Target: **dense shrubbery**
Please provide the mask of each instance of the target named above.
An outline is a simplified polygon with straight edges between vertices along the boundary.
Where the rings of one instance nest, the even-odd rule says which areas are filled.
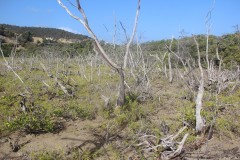
[[[32,33],[28,31],[23,33],[18,37],[18,42],[22,45],[23,45],[28,42],[32,42],[33,41],[32,34]]]
[[[4,44],[0,47],[2,47],[2,50],[5,57],[9,57],[10,56],[14,45],[12,44]]]

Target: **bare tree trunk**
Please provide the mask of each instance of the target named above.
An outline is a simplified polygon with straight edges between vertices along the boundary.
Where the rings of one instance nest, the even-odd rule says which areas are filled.
[[[83,19],[73,14],[61,1],[62,0],[57,0],[57,1],[61,7],[62,6],[70,16],[80,22],[88,32],[90,35],[94,40],[95,41],[94,50],[100,53],[100,54],[110,67],[118,73],[120,77],[120,83],[119,96],[117,102],[117,104],[121,106],[124,105],[125,101],[125,93],[124,78],[124,74],[122,67],[120,67],[115,63],[110,58],[105,51],[101,45],[100,42],[95,34],[90,27],[88,23],[88,20],[86,16],[85,12],[81,6],[80,1],[81,0],[76,0],[76,5],[74,4],[70,1],[68,1],[71,5],[77,8],[77,9],[81,14],[83,18]],[[124,60],[124,66],[123,68],[125,68],[127,63],[127,58],[129,53],[129,49],[135,35],[137,26],[139,12],[140,10],[140,0],[138,0],[138,7],[136,12],[135,23],[132,35],[127,45]]]
[[[209,28],[207,28],[207,32],[206,43],[206,55],[207,67],[208,77],[210,73],[210,64],[208,55],[209,45]],[[210,78],[210,77],[209,76],[209,78]]]
[[[197,47],[198,57],[198,62],[200,73],[200,82],[197,95],[196,102],[195,101],[196,105],[196,110],[195,114],[196,118],[196,132],[201,132],[204,128],[205,125],[203,120],[201,116],[202,105],[202,101],[204,92],[204,78],[203,69],[201,65],[201,60],[199,48],[199,45],[195,37],[194,36],[194,40],[195,42]]]
[[[167,71],[167,67],[165,63],[164,66],[164,73],[166,78],[168,78]]]
[[[168,60],[169,70],[169,82],[172,83],[173,79],[172,70],[171,59],[171,55],[169,52],[168,56]]]
[[[118,73],[120,77],[120,81],[119,92],[117,101],[117,105],[119,106],[123,106],[125,103],[125,82],[124,84],[125,81],[123,69],[121,68]]]

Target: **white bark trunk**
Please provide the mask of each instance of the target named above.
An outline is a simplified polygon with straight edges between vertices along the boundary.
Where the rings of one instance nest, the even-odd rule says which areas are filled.
[[[135,18],[135,21],[132,34],[128,43],[126,47],[126,52],[124,58],[123,70],[125,67],[126,69],[128,57],[130,48],[131,43],[132,44],[134,37],[135,36],[138,22],[138,17],[140,9],[140,0],[138,0],[138,5]]]
[[[201,132],[203,129],[204,125],[205,125],[201,116],[202,104],[202,100],[204,92],[204,83],[202,79],[200,81],[199,89],[198,87],[198,92],[196,100],[196,130],[197,132]]]
[[[169,71],[169,81],[171,84],[173,80],[172,71],[171,58],[171,56],[170,52],[168,55],[168,59]]]
[[[204,93],[204,78],[203,69],[201,64],[201,60],[199,48],[199,45],[195,37],[194,36],[194,40],[195,42],[197,47],[198,57],[198,64],[200,72],[200,84],[198,90],[196,101],[196,110],[195,114],[196,118],[196,132],[202,132],[202,129],[203,131],[205,125],[203,120],[201,116],[202,105],[202,101]]]

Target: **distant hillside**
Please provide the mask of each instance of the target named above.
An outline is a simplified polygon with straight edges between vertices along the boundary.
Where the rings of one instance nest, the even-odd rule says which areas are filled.
[[[83,35],[79,34],[75,34],[64,30],[53,28],[35,27],[23,27],[12,25],[4,24],[0,24],[0,27],[5,29],[14,33],[21,34],[25,32],[31,32],[33,37],[40,37],[45,38],[50,37],[54,39],[58,39],[62,38],[67,39],[73,39],[82,40],[87,39],[90,37]]]
[[[63,56],[83,55],[89,54],[92,50],[92,39],[86,36],[69,32],[59,29],[52,28],[30,27],[22,27],[11,25],[4,24],[0,24],[0,39],[1,47],[5,56],[7,57],[12,54],[13,51],[16,51],[16,56],[21,55],[30,56],[40,54],[43,52],[58,52],[58,54]],[[18,34],[17,41],[16,40],[16,34]]]
[[[236,31],[236,33],[219,36],[210,35],[209,38],[209,43],[208,41],[209,47],[208,51],[210,58],[210,59],[214,59],[215,56],[216,58],[216,48],[217,50],[219,55],[222,57],[225,64],[231,64],[232,62],[236,62],[239,66],[240,64],[240,33]],[[172,40],[171,50],[176,53],[177,53],[183,57],[183,58],[188,55],[191,55],[192,58],[197,59],[197,55],[196,46],[193,36],[189,36],[191,37],[184,37]],[[166,47],[166,45],[170,46],[171,42],[171,39],[165,39],[167,40],[154,41],[143,43],[141,45],[143,50],[151,54],[158,54],[165,53],[168,51]],[[199,48],[202,56],[204,57],[205,56],[206,48],[206,35],[197,35],[195,36],[199,44]]]

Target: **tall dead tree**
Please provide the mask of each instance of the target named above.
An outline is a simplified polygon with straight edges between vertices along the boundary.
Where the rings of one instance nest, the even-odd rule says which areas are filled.
[[[73,7],[77,8],[77,9],[80,13],[82,17],[82,19],[79,17],[75,15],[63,4],[61,0],[57,0],[57,1],[61,7],[63,7],[70,16],[80,22],[87,31],[89,34],[93,39],[95,43],[95,51],[98,51],[99,53],[109,66],[119,74],[120,80],[119,95],[118,93],[117,105],[121,106],[124,105],[125,101],[125,89],[124,80],[125,82],[123,67],[124,69],[127,63],[127,58],[129,53],[129,49],[132,42],[135,34],[138,21],[138,17],[140,9],[140,0],[138,0],[138,5],[135,20],[135,22],[132,35],[126,47],[126,50],[124,58],[124,66],[118,65],[112,61],[112,60],[108,55],[100,43],[100,42],[96,35],[92,30],[89,25],[87,17],[84,10],[81,5],[80,0],[76,0],[76,4],[73,3],[69,0],[68,1]]]
[[[211,18],[213,10],[214,10],[215,0],[213,0],[213,3],[211,8],[207,14],[205,18],[206,34],[207,32],[206,37],[206,57],[207,67],[208,79],[212,78],[211,77],[210,69],[211,70],[210,64],[211,66],[209,59],[209,36],[211,28]]]
[[[200,72],[200,84],[199,84],[197,96],[196,100],[195,104],[196,102],[196,110],[195,114],[196,118],[196,132],[202,132],[205,125],[203,120],[201,116],[202,105],[202,101],[204,92],[204,76],[203,69],[201,63],[201,58],[200,54],[199,45],[195,37],[194,36],[194,40],[196,44],[198,56],[198,64]]]

